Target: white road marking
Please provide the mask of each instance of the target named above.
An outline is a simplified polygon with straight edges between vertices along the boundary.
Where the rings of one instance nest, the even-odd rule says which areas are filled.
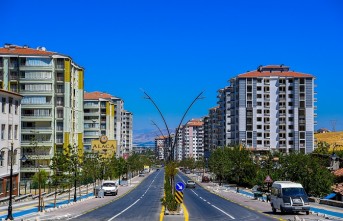
[[[227,213],[221,209],[217,207],[216,206],[211,204],[211,203],[200,196],[193,190],[191,190],[193,193],[205,202],[221,212],[226,215],[232,219],[235,219],[233,216]],[[181,176],[180,178],[182,179]]]
[[[232,219],[236,219],[235,218],[221,209],[213,205],[211,206],[213,207],[220,211]]]
[[[190,190],[197,196],[199,196],[194,190]]]
[[[132,204],[121,212],[109,219],[108,221],[111,221],[123,213],[127,210],[131,208],[133,206],[139,201],[141,200],[139,199],[137,200]]]
[[[150,188],[152,184],[155,180],[157,175],[155,177],[150,184],[146,190],[140,198],[138,199],[132,204],[122,211],[116,215],[110,218],[108,221],[111,221],[123,213],[129,209],[137,203],[143,198]]]

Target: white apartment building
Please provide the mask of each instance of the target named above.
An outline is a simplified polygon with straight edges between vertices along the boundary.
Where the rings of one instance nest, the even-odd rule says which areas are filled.
[[[203,158],[204,154],[204,124],[203,119],[192,119],[189,121],[183,126],[182,131],[182,143],[183,145],[182,150],[183,150],[182,157],[184,159],[188,158],[192,158],[196,160],[200,160]]]
[[[128,154],[129,154],[132,152],[133,144],[133,114],[130,112],[125,110],[123,111],[122,120],[122,133],[121,137],[122,143],[122,149],[123,155]]]
[[[276,150],[283,152],[299,151],[305,153],[311,153],[314,149],[314,129],[315,107],[316,98],[314,97],[315,77],[311,75],[292,71],[287,66],[279,65],[269,65],[267,66],[260,66],[257,70],[244,73],[235,77],[230,80],[230,86],[223,89],[223,95],[226,99],[226,110],[223,114],[225,117],[226,133],[225,137],[227,145],[234,144],[240,144],[255,151],[272,151]]]
[[[21,179],[28,179],[36,172],[41,169],[51,172],[49,167],[51,159],[56,151],[68,152],[71,145],[74,151],[81,155],[83,151],[83,100],[84,78],[84,69],[78,65],[68,56],[53,52],[48,51],[43,47],[39,47],[35,49],[27,46],[21,46],[6,44],[3,48],[0,48],[0,85],[4,89],[9,91],[16,92],[23,96],[21,104],[22,111],[21,126],[21,147],[28,160],[21,167]]]
[[[100,135],[106,135],[109,140],[116,140],[117,144],[116,157],[122,157],[126,154],[129,154],[132,150],[132,145],[133,141],[132,136],[132,127],[133,117],[131,112],[124,110],[124,101],[121,99],[110,94],[96,91],[97,92],[89,92],[84,94],[84,143],[85,151],[91,151],[91,141],[95,139],[99,139]]]
[[[2,160],[0,160],[0,198],[9,196],[10,171],[11,165],[11,156],[13,160],[13,173],[12,177],[13,183],[13,194],[18,195],[19,182],[20,178],[20,159],[22,155],[22,151],[20,147],[20,130],[21,102],[22,96],[17,93],[7,91],[0,89],[0,131],[0,153]]]
[[[165,158],[165,153],[164,153],[166,148],[166,144],[165,140],[168,138],[164,136],[158,136],[160,137],[155,137],[155,152],[157,156],[157,159],[160,160],[164,160]]]

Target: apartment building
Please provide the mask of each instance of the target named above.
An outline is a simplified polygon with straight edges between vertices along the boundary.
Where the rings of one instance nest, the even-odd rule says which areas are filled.
[[[183,126],[182,131],[182,146],[183,144],[182,151],[183,149],[182,157],[183,159],[188,158],[192,158],[196,160],[200,160],[203,158],[204,154],[204,124],[203,119],[191,119]]]
[[[159,137],[155,137],[155,153],[157,157],[158,160],[164,160],[165,158],[165,154],[166,144],[165,140],[168,138],[165,136],[157,136]]]
[[[21,46],[7,44],[2,48],[0,48],[0,86],[4,89],[12,92],[16,92],[23,96],[21,104],[22,111],[21,124],[21,147],[28,160],[21,167],[21,179],[27,179],[40,169],[50,172],[50,161],[56,151],[69,151],[69,147],[72,146],[74,151],[81,155],[83,150],[83,101],[84,79],[84,69],[78,65],[68,56],[53,52],[48,51],[43,47],[31,48],[27,46]]]
[[[122,133],[121,137],[122,143],[122,149],[123,155],[128,154],[129,154],[132,152],[133,144],[133,114],[130,112],[125,110],[123,111],[122,124]]]
[[[19,180],[20,174],[20,159],[22,155],[22,151],[20,147],[20,130],[21,102],[22,96],[17,93],[7,91],[0,89],[0,106],[1,110],[0,115],[0,157],[0,198],[9,196],[11,160],[11,158],[13,159],[12,163],[13,173],[12,177],[13,183],[13,194],[18,195]],[[1,71],[2,66],[0,66]]]
[[[176,142],[175,145],[175,158],[177,161],[181,161],[183,158],[183,136],[182,129],[183,131],[183,126],[181,125],[178,132],[176,133],[177,135],[175,142]],[[177,132],[177,129],[176,130]]]
[[[315,86],[314,82],[315,78],[313,75],[291,71],[288,66],[280,65],[269,65],[267,66],[261,66],[256,70],[247,72],[230,79],[230,86],[223,90],[226,100],[226,111],[221,115],[225,117],[226,127],[226,139],[227,145],[234,144],[239,144],[256,151],[278,151],[287,153],[293,151],[299,151],[305,153],[311,153],[314,149],[315,104],[316,100],[314,90]]]
[[[208,109],[210,110],[208,116],[205,116],[203,120],[204,124],[204,149],[210,151],[214,150],[215,149],[219,146],[223,147],[226,144],[222,144],[224,140],[220,139],[220,135],[223,134],[220,130],[223,124],[225,125],[225,121],[221,120],[221,116],[219,106]],[[225,132],[225,127],[224,130]]]
[[[116,157],[122,157],[126,154],[130,153],[132,149],[132,127],[133,117],[131,112],[124,110],[124,101],[121,99],[110,94],[96,91],[97,92],[85,92],[84,97],[84,143],[85,151],[91,151],[92,148],[91,145],[92,140],[98,140],[100,136],[105,135],[107,136],[108,140],[116,140],[117,142]]]

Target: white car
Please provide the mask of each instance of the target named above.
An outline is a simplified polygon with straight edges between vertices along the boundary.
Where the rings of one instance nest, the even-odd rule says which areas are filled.
[[[115,181],[107,180],[108,181],[103,181],[102,186],[103,191],[104,189],[104,195],[108,194],[113,195],[117,195],[118,193],[118,187],[116,182]]]

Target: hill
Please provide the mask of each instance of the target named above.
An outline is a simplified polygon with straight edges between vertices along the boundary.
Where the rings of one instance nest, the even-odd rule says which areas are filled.
[[[343,150],[343,131],[339,131],[341,132],[333,132],[321,133],[317,133],[314,135],[316,139],[317,142],[322,141],[326,142],[326,143],[330,144],[330,150],[333,150],[334,146],[336,146],[335,150]]]

